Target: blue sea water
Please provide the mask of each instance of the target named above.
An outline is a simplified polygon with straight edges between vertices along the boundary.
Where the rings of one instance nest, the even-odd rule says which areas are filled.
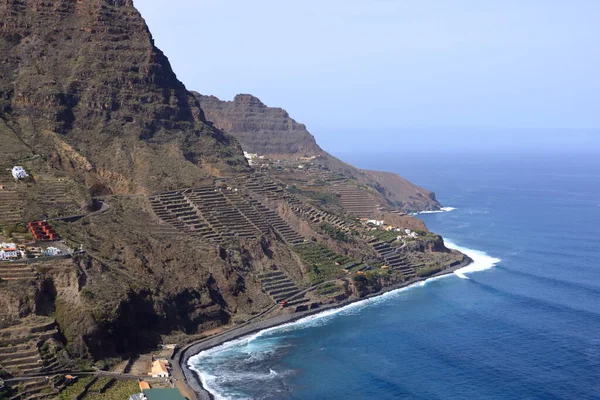
[[[450,212],[420,215],[430,229],[443,235],[450,244],[463,250],[475,259],[474,271],[451,275],[305,319],[295,323],[270,329],[201,353],[191,361],[217,399],[600,399],[600,162],[589,156],[565,155],[528,156],[524,155],[442,155],[434,157],[363,156],[347,159],[361,167],[399,172],[411,180],[435,191],[444,205],[456,208]]]

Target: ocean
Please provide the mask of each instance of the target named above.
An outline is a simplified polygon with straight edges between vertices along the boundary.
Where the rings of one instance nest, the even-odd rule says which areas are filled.
[[[448,246],[462,250],[476,261],[465,270],[310,317],[288,325],[272,328],[203,352],[190,360],[205,385],[219,399],[600,399],[600,160],[584,155],[500,155],[442,154],[425,156],[411,155],[349,155],[342,158],[360,167],[397,172],[417,183],[436,192],[446,211],[419,215],[432,231],[443,235]]]

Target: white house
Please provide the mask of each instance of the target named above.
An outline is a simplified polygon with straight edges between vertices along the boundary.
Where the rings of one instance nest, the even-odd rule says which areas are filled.
[[[22,257],[22,252],[18,249],[16,244],[14,243],[0,243],[0,260],[14,260],[18,259]]]
[[[405,229],[405,232],[407,236],[414,238],[415,238],[419,235],[417,233],[412,231],[409,229]]]
[[[374,224],[372,225],[379,226],[383,226],[384,222],[383,220],[379,221],[380,220],[369,219],[371,220],[367,220],[367,223]]]
[[[25,170],[22,166],[13,166],[12,170],[12,174],[15,179],[23,179],[29,176]]]
[[[59,249],[55,247],[49,247],[45,249],[44,250],[43,252],[44,256],[56,256],[62,254],[62,251]]]
[[[248,162],[250,166],[254,165],[254,159],[255,161],[258,157],[259,159],[258,154],[254,153],[249,153],[245,151],[244,150],[244,155]]]
[[[152,366],[151,371],[148,375],[149,375],[156,378],[159,377],[166,378],[170,376],[170,374],[168,370],[167,363],[161,360],[155,360],[152,362]]]

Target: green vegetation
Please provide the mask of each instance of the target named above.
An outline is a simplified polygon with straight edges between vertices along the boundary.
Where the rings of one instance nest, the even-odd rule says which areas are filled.
[[[13,237],[14,234],[28,234],[28,229],[26,225],[24,224],[18,224],[14,225],[10,225],[6,226],[3,228],[3,232],[4,236],[9,237],[7,238]]]
[[[322,231],[335,240],[347,243],[353,242],[354,240],[351,235],[340,229],[328,223],[322,223],[320,226]]]
[[[400,232],[388,231],[382,229],[378,229],[376,230],[369,231],[369,235],[370,235],[377,238],[382,241],[386,242],[390,242],[396,240],[399,233]]]
[[[363,274],[355,274],[353,277],[354,284],[358,292],[361,297],[367,294],[379,291],[382,287],[380,282],[380,278],[385,275],[386,276],[390,273],[386,270],[370,270],[372,271],[367,271]]]
[[[418,235],[417,239],[434,239],[438,238],[438,235],[434,233],[430,232],[420,231],[415,231]]]
[[[97,379],[97,380],[88,390],[88,392],[98,392],[113,378],[105,377],[101,377]]]
[[[425,267],[421,268],[416,271],[416,275],[420,277],[425,277],[430,276],[442,271],[443,269],[441,266],[437,265],[428,265]]]
[[[11,387],[6,386],[2,386],[4,387],[0,388],[0,400],[7,400],[14,396],[15,393],[14,392]]]
[[[103,393],[97,393],[88,392],[83,398],[83,400],[123,400],[127,399],[132,395],[140,392],[139,386],[137,381],[131,380],[126,380],[124,381],[118,380],[113,384]]]
[[[330,282],[321,286],[315,291],[317,295],[324,296],[332,296],[338,294],[340,294],[344,292],[344,288],[332,282]]]
[[[312,244],[305,244],[307,245],[297,246],[296,250],[306,264],[310,266],[309,276],[311,284],[314,284],[345,276],[346,274],[342,267],[347,264],[354,261],[350,258],[332,251],[328,248],[322,245]]]
[[[59,400],[73,400],[84,391],[86,385],[92,381],[93,377],[85,377],[77,379],[78,380],[63,390],[59,395]]]
[[[299,188],[295,185],[293,185],[288,188],[289,193],[300,194],[310,199],[314,200],[319,205],[335,205],[340,206],[340,201],[339,197],[335,194],[333,194],[326,190],[315,190],[317,191],[309,190],[303,190]]]

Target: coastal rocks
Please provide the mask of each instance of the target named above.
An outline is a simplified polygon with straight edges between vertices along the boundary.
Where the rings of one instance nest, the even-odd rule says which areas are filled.
[[[380,192],[389,202],[403,211],[410,212],[434,210],[438,210],[441,206],[437,200],[434,193],[430,191],[415,185],[397,174],[387,172],[364,170],[366,175],[377,183],[376,187]]]
[[[71,357],[94,361],[125,357],[155,349],[164,340],[192,335],[261,317],[266,313],[291,313],[296,307],[319,304],[321,299],[342,301],[387,287],[405,278],[401,270],[392,278],[367,276],[343,287],[343,293],[315,292],[303,299],[310,286],[342,278],[347,282],[371,261],[382,264],[373,244],[379,241],[362,222],[339,207],[334,186],[343,182],[370,199],[369,212],[379,207],[387,211],[431,209],[437,207],[433,194],[397,178],[380,180],[323,152],[303,125],[294,122],[284,110],[272,110],[250,95],[238,96],[232,104],[220,105],[218,99],[202,100],[205,111],[176,77],[163,53],[156,48],[141,16],[127,0],[52,1],[26,0],[0,2],[0,159],[0,171],[22,164],[32,175],[31,182],[14,182],[2,199],[10,199],[11,223],[49,217],[60,236],[78,250],[72,259],[41,264],[27,274],[27,282],[0,281],[0,325],[7,328],[26,318],[53,315],[62,341]],[[297,173],[297,156],[321,156],[306,161],[308,178],[326,193],[307,190],[285,184],[299,177],[295,172],[272,179],[251,170],[235,137],[218,129],[219,125],[257,143],[264,152],[284,152]],[[444,252],[434,238],[430,243],[413,249],[425,253]],[[398,215],[398,225],[426,229],[413,218]],[[276,289],[260,279],[276,271],[281,281]],[[151,201],[159,193],[165,197],[162,217]],[[206,200],[184,195],[203,187]],[[290,294],[289,310],[276,304]],[[204,116],[219,115],[220,122],[209,123]],[[98,212],[88,213],[96,203]]]
[[[444,239],[439,235],[428,233],[425,237],[421,237],[419,241],[411,240],[407,241],[404,249],[402,250],[405,252],[414,252],[421,253],[425,252],[448,253],[452,251],[444,245]]]
[[[428,232],[428,229],[423,221],[419,219],[409,215],[402,215],[395,213],[380,213],[377,218],[384,221],[384,223],[392,226],[398,228],[409,229],[412,231]]]

